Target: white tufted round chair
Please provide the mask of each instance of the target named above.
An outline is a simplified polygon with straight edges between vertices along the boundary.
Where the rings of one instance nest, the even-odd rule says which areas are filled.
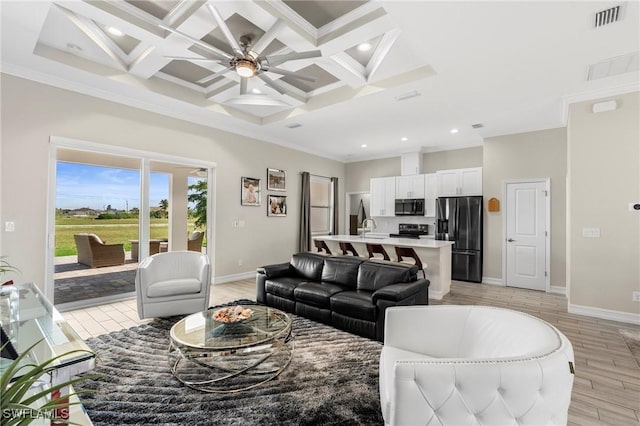
[[[135,280],[138,312],[140,319],[196,313],[208,309],[211,281],[210,260],[206,254],[189,251],[173,251],[164,253],[158,253],[146,258],[139,264]]]
[[[391,307],[386,310],[385,338],[380,360],[380,399],[385,425],[566,425],[573,381],[574,351],[568,339],[553,326],[542,320],[517,311],[483,306],[415,306]]]

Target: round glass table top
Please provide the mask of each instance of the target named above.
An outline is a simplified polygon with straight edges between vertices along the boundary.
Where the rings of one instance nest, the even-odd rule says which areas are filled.
[[[218,322],[214,318],[215,308],[187,316],[178,322],[171,328],[170,335],[172,342],[178,345],[195,349],[207,349],[215,351],[229,349],[235,349],[268,343],[281,336],[287,336],[291,329],[291,320],[289,316],[278,309],[257,305],[239,305],[252,311],[250,318],[231,323]]]

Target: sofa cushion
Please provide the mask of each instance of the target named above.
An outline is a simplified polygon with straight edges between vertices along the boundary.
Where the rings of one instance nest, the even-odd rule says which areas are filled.
[[[162,297],[194,293],[199,293],[201,288],[201,283],[198,279],[192,278],[182,278],[180,279],[173,279],[154,282],[147,287],[146,291],[149,298]]]
[[[326,282],[304,282],[295,288],[294,295],[296,300],[307,304],[314,305],[319,307],[328,308],[330,307],[330,297],[337,293],[345,290],[345,288],[338,285]]]
[[[360,258],[349,256],[341,256],[339,257],[331,257],[325,258],[321,277],[322,281],[335,283],[355,289],[357,284],[358,268],[359,266],[364,260]]]
[[[265,283],[265,287],[266,293],[293,300],[294,298],[294,291],[297,286],[305,282],[305,280],[299,278],[285,277],[281,277],[274,279],[267,279]]]
[[[371,261],[366,261],[359,266],[357,281],[357,289],[373,292],[387,285],[398,283],[403,283],[408,282],[415,278],[417,271],[417,267],[413,265],[412,266],[395,263],[383,263]]]
[[[304,252],[302,253],[294,254],[290,262],[291,268],[297,276],[305,278],[308,281],[320,281],[325,256],[314,253]]]
[[[344,291],[334,294],[331,298],[331,307],[332,311],[351,317],[371,321],[376,321],[376,307],[372,300],[371,293],[364,291]]]

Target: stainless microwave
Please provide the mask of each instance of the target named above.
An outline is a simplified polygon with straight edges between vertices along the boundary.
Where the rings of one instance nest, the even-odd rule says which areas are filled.
[[[424,209],[425,199],[395,199],[395,216],[424,216]]]

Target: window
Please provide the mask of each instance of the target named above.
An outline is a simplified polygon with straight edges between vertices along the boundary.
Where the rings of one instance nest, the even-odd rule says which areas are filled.
[[[311,175],[310,182],[310,217],[311,231],[312,235],[323,235],[330,234],[333,227],[333,193],[331,181],[329,178]]]

